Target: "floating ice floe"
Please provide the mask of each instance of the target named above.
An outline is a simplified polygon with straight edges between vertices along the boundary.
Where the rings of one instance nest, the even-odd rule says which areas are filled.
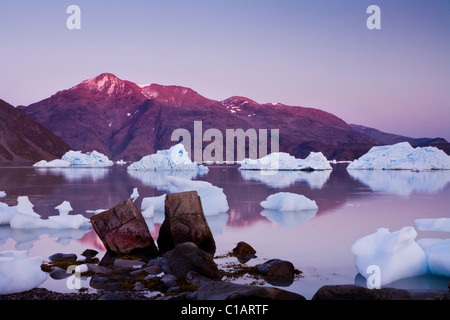
[[[121,160],[116,161],[115,164],[118,165],[125,165],[126,163],[126,161],[125,161],[121,159]]]
[[[4,191],[0,191],[0,198],[2,198],[6,197],[6,192]]]
[[[351,250],[354,257],[354,262],[357,269],[361,275],[367,279],[371,275],[367,268],[376,265],[380,271],[380,285],[382,286],[400,279],[405,278],[423,275],[428,272],[427,256],[421,246],[415,240],[417,233],[415,229],[411,226],[407,226],[395,232],[391,232],[386,228],[380,228],[374,233],[363,237],[359,239],[352,245]]]
[[[206,171],[209,169],[202,165],[198,165],[190,160],[189,156],[182,143],[180,143],[173,146],[167,150],[159,150],[154,154],[148,155],[144,157],[139,161],[133,163],[126,169],[131,170],[139,170],[162,171]]]
[[[321,152],[311,152],[306,159],[298,159],[287,153],[279,152],[275,152],[258,159],[251,159],[247,158],[243,160],[239,169],[242,170],[333,170],[329,162]]]
[[[263,201],[260,204],[264,209],[282,211],[292,211],[313,210],[317,210],[318,207],[315,201],[309,199],[303,195],[286,192],[280,192],[269,196]]]
[[[10,220],[9,225],[14,229],[37,229],[41,228],[60,229],[72,229],[87,228],[91,221],[80,214],[76,215],[69,215],[68,212],[72,210],[70,203],[66,201],[56,208],[61,213],[56,216],[51,216],[47,219],[42,219],[40,215],[33,210],[34,205],[32,204],[27,196],[21,196],[17,198],[18,204],[15,208],[15,211]]]
[[[38,167],[75,167],[79,166],[84,167],[102,167],[113,166],[114,162],[110,160],[107,156],[99,152],[95,151],[84,153],[80,151],[76,151],[70,150],[60,159],[56,159],[48,162],[46,160],[42,160],[34,164],[33,166]]]
[[[358,169],[381,170],[381,169],[388,170],[445,170],[450,169],[450,157],[443,151],[435,147],[421,147],[413,148],[407,141],[393,145],[372,147],[369,151],[358,159],[353,161],[348,165],[347,169],[352,170]]]
[[[167,191],[171,193],[190,191],[197,191],[197,192],[201,199],[203,209],[205,215],[212,215],[226,212],[229,208],[226,196],[221,188],[217,187],[206,181],[194,181],[184,178],[172,176],[167,176],[164,184],[156,186],[158,189]]]
[[[0,202],[0,225],[5,225],[10,224],[10,222],[12,218],[16,212],[16,207],[14,206],[8,206],[7,204]]]
[[[155,211],[164,212],[164,206],[166,195],[167,194],[163,194],[163,195],[155,197],[146,197],[142,199],[141,207],[142,215],[146,218],[153,218],[155,213]]]
[[[270,210],[266,209],[261,211],[260,215],[265,217],[270,220],[284,227],[289,227],[298,226],[315,217],[318,210],[317,209],[313,209],[298,211],[286,211]]]
[[[414,221],[414,225],[418,230],[425,231],[433,231],[450,232],[450,218],[436,218],[434,219],[417,219]]]
[[[37,287],[43,283],[48,277],[46,273],[41,270],[42,258],[38,256],[34,257],[28,257],[28,251],[22,251],[8,250],[0,252],[0,294],[2,295],[23,292]]]
[[[134,188],[132,194],[130,195],[130,199],[131,198],[133,202],[135,202],[139,196],[138,188]]]
[[[430,273],[437,276],[450,277],[450,239],[433,239],[425,238],[417,241],[424,251],[427,257],[427,261],[428,267]]]

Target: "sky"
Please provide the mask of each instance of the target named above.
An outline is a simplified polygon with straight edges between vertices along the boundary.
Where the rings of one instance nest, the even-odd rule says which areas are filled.
[[[383,131],[415,137],[443,137],[450,141],[450,0],[341,0],[133,0],[0,0],[0,98],[15,106],[32,104],[104,72],[112,73],[122,79],[135,82],[187,86],[209,99],[222,100],[235,95],[245,96],[260,103],[278,102],[295,106],[314,107],[334,114],[347,122],[373,127]],[[79,5],[81,21],[79,30],[69,30],[65,23],[71,15],[66,12],[68,5]],[[365,23],[372,15],[366,12],[370,4],[380,7],[380,29],[370,30]]]

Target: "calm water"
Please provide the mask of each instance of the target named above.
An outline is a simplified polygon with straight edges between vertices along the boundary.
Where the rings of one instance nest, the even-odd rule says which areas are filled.
[[[217,255],[228,253],[240,241],[246,241],[256,249],[258,258],[247,263],[256,264],[272,258],[287,259],[303,272],[303,277],[284,289],[297,292],[309,299],[322,285],[355,283],[365,285],[365,280],[358,276],[350,249],[351,245],[360,237],[375,232],[377,228],[384,227],[394,231],[408,225],[413,225],[415,219],[449,217],[450,181],[450,171],[422,172],[394,171],[355,171],[348,173],[345,164],[336,164],[333,171],[317,172],[279,172],[275,175],[264,175],[256,171],[239,171],[236,166],[211,166],[208,174],[201,176],[193,176],[189,173],[184,173],[184,177],[207,181],[223,189],[227,197],[229,209],[227,213],[206,217],[216,239]],[[134,188],[138,188],[140,196],[136,202],[139,207],[143,197],[164,195],[164,175],[153,173],[129,174],[124,166],[115,166],[111,168],[86,168],[40,169],[24,166],[2,165],[0,169],[0,189],[8,194],[0,201],[16,206],[18,196],[27,195],[35,206],[35,211],[45,217],[59,213],[53,208],[65,200],[70,202],[74,210],[72,214],[83,214],[88,218],[93,215],[85,210],[107,209],[130,196]],[[0,226],[0,250],[29,250],[29,255],[47,257],[56,252],[81,254],[87,247],[100,251],[99,258],[103,256],[104,248],[93,230],[56,230],[51,232],[39,230],[13,230],[8,226]],[[319,207],[318,212],[284,213],[263,210],[259,203],[271,194],[282,191],[298,193],[316,201]],[[427,288],[446,289],[448,278],[428,276],[400,280],[389,286],[413,289]],[[68,293],[65,280],[54,280],[50,278],[41,287]],[[147,221],[155,241],[163,218],[162,213]],[[418,238],[449,238],[449,233],[418,231]],[[82,285],[89,287],[88,278]],[[219,265],[226,260],[216,259]],[[241,279],[238,283],[252,280]]]

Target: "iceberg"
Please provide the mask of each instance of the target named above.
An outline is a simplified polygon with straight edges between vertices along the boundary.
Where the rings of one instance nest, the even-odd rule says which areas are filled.
[[[80,214],[74,215],[67,214],[72,210],[69,202],[65,201],[60,205],[56,207],[60,214],[56,216],[51,216],[47,219],[42,219],[40,215],[33,210],[34,205],[32,204],[27,196],[21,196],[17,198],[18,204],[15,208],[15,212],[13,213],[9,223],[12,229],[43,229],[47,228],[52,229],[72,229],[87,228],[91,221]]]
[[[0,252],[0,294],[2,295],[23,292],[37,287],[43,283],[48,277],[46,273],[41,270],[42,258],[38,256],[34,257],[28,257],[28,251],[23,251],[8,250]]]
[[[428,267],[430,273],[437,276],[450,277],[450,239],[431,239],[427,238],[418,240],[417,243],[421,246],[425,253],[427,257],[427,261]]]
[[[168,171],[206,171],[209,169],[202,165],[198,165],[190,160],[189,156],[182,143],[180,143],[173,146],[167,150],[159,150],[154,154],[148,155],[144,157],[140,160],[129,165],[127,169],[130,170]]]
[[[16,211],[16,207],[15,206],[11,206],[11,207],[4,203],[0,202],[0,225],[5,225],[10,224],[10,222]]]
[[[223,213],[225,213],[229,208],[226,196],[221,188],[217,187],[206,181],[194,181],[184,178],[172,176],[167,176],[164,184],[156,186],[159,189],[165,190],[171,193],[190,191],[197,191],[197,192],[201,199],[203,209],[205,215],[213,215]]]
[[[298,159],[288,153],[280,152],[275,152],[258,159],[251,159],[247,158],[243,160],[239,169],[240,170],[333,170],[329,162],[321,152],[311,152],[306,159]]]
[[[403,142],[394,145],[380,146],[373,147],[364,155],[350,163],[347,168],[349,170],[431,170],[450,170],[450,157],[443,151],[435,147],[420,147],[414,148],[407,142]]]
[[[450,218],[437,218],[435,219],[417,219],[414,221],[414,225],[418,230],[425,231],[433,231],[450,232]]]
[[[395,232],[391,232],[386,228],[380,228],[374,233],[363,237],[359,239],[352,245],[351,250],[354,257],[354,262],[357,269],[361,275],[367,279],[372,274],[367,272],[369,267],[375,266],[379,267],[380,273],[380,285],[388,284],[400,279],[422,275],[428,272],[427,256],[421,246],[415,240],[417,233],[415,229],[411,226],[407,226]]]
[[[60,205],[54,208],[59,211],[59,215],[55,216],[49,216],[48,221],[49,221],[46,227],[51,228],[70,229],[74,229],[87,228],[90,224],[90,220],[86,218],[81,214],[73,215],[69,215],[69,212],[73,210],[69,202],[65,201]]]
[[[318,207],[315,201],[309,199],[303,195],[286,192],[280,192],[269,196],[263,201],[260,204],[264,209],[282,211],[292,211],[313,210],[317,210]]]
[[[130,195],[130,199],[131,198],[133,202],[135,202],[139,196],[138,188],[134,188],[132,194]]]
[[[0,198],[2,198],[6,197],[6,192],[4,191],[0,191]]]
[[[33,165],[35,167],[74,167],[78,166],[85,167],[102,167],[113,166],[114,162],[110,160],[107,156],[99,152],[95,151],[84,153],[80,151],[76,151],[70,150],[63,155],[61,159],[57,159],[47,162],[46,160],[42,160],[38,162]]]
[[[147,197],[142,199],[141,207],[142,215],[146,218],[153,218],[154,216],[155,211],[165,212],[164,211],[164,210],[166,194],[163,194],[163,195],[155,197]]]

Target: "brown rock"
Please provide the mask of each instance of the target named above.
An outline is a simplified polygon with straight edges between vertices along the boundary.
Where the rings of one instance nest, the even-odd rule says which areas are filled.
[[[187,242],[193,242],[201,249],[213,255],[214,255],[216,248],[215,242],[211,231],[206,220],[203,210],[200,198],[195,190],[181,193],[167,194],[165,202],[165,220],[161,226],[158,238],[158,245],[161,253],[169,251],[175,248],[179,244]]]
[[[255,255],[256,251],[252,246],[245,242],[241,241],[236,246],[233,250],[233,253],[241,263],[245,263],[251,259],[256,257]]]
[[[137,253],[143,253],[149,256],[158,256],[158,250],[156,246],[141,212],[136,206],[131,199],[127,199],[108,210],[91,217],[91,222],[96,232],[105,246],[107,250],[120,254]]]
[[[295,275],[295,269],[292,263],[288,261],[284,260],[276,259],[272,259],[258,266],[258,272],[263,275],[265,280],[274,285],[289,286],[293,282]]]
[[[214,261],[212,255],[200,249],[193,242],[187,242],[179,245],[164,255],[167,260],[167,264],[165,266],[165,271],[176,276],[186,276],[190,271],[194,271],[201,275],[210,279],[214,279],[216,280],[221,279],[222,275]]]
[[[312,298],[312,300],[412,300],[411,294],[407,290],[392,288],[370,289],[361,286],[350,284],[344,285],[324,285],[316,292]]]
[[[245,285],[219,281],[210,281],[202,284],[198,287],[197,296],[197,300],[245,300],[250,299],[258,301],[279,300],[307,300],[302,295],[292,292],[273,287],[265,287]]]

